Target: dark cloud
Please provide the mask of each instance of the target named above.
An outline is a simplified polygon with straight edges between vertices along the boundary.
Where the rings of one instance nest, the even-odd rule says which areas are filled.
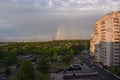
[[[40,39],[50,39],[57,34],[56,33],[56,32],[59,26],[62,25],[63,33],[67,34],[69,37],[69,33],[73,33],[76,32],[78,37],[74,37],[76,38],[81,39],[89,39],[90,33],[92,32],[93,28],[94,21],[97,19],[99,19],[99,17],[111,11],[115,11],[120,9],[119,7],[120,1],[118,0],[0,0],[0,38],[7,39],[34,39],[32,38],[37,37]],[[67,31],[67,28],[69,28],[69,31]]]

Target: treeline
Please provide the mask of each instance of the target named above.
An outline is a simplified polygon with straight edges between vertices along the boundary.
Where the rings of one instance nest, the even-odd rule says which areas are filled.
[[[44,55],[45,54],[49,55],[53,55],[53,53],[58,52],[58,54],[63,54],[63,56],[65,52],[66,54],[68,50],[69,52],[71,48],[75,53],[79,53],[81,50],[85,49],[89,49],[89,40],[59,40],[61,41],[56,41],[40,42],[10,42],[6,45],[2,46],[0,46],[0,57],[4,56],[6,54],[11,53],[15,54],[14,53],[17,55],[21,55],[32,54]]]

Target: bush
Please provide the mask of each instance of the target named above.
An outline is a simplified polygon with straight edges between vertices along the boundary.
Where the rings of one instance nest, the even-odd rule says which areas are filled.
[[[50,78],[48,74],[45,74],[39,73],[37,77],[37,80],[49,80],[49,78]]]
[[[11,69],[8,67],[6,67],[5,70],[5,74],[9,76],[10,74],[11,76]]]
[[[40,71],[42,73],[47,73],[49,69],[50,66],[47,59],[46,58],[42,58],[38,60],[37,63],[37,67],[38,71]]]

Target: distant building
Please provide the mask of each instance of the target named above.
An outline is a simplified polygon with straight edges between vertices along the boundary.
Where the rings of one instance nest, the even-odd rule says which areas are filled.
[[[91,55],[95,56],[96,60],[96,61],[101,62],[105,65],[109,66],[111,65],[120,66],[120,11],[116,11],[118,12],[113,12],[106,14],[108,15],[102,16],[102,18],[101,19],[96,21],[94,25],[94,31],[92,35],[91,36],[91,42],[90,40],[91,48],[90,46]]]

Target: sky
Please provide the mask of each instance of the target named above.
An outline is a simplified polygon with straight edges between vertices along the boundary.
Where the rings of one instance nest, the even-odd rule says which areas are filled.
[[[89,39],[90,37],[90,35],[93,31],[94,22],[102,16],[112,11],[116,11],[120,10],[119,4],[120,6],[120,0],[0,0],[0,41],[5,40],[9,41],[22,40],[52,40],[54,36],[55,37],[57,36],[58,37],[57,33],[64,35],[64,38],[67,39]]]

